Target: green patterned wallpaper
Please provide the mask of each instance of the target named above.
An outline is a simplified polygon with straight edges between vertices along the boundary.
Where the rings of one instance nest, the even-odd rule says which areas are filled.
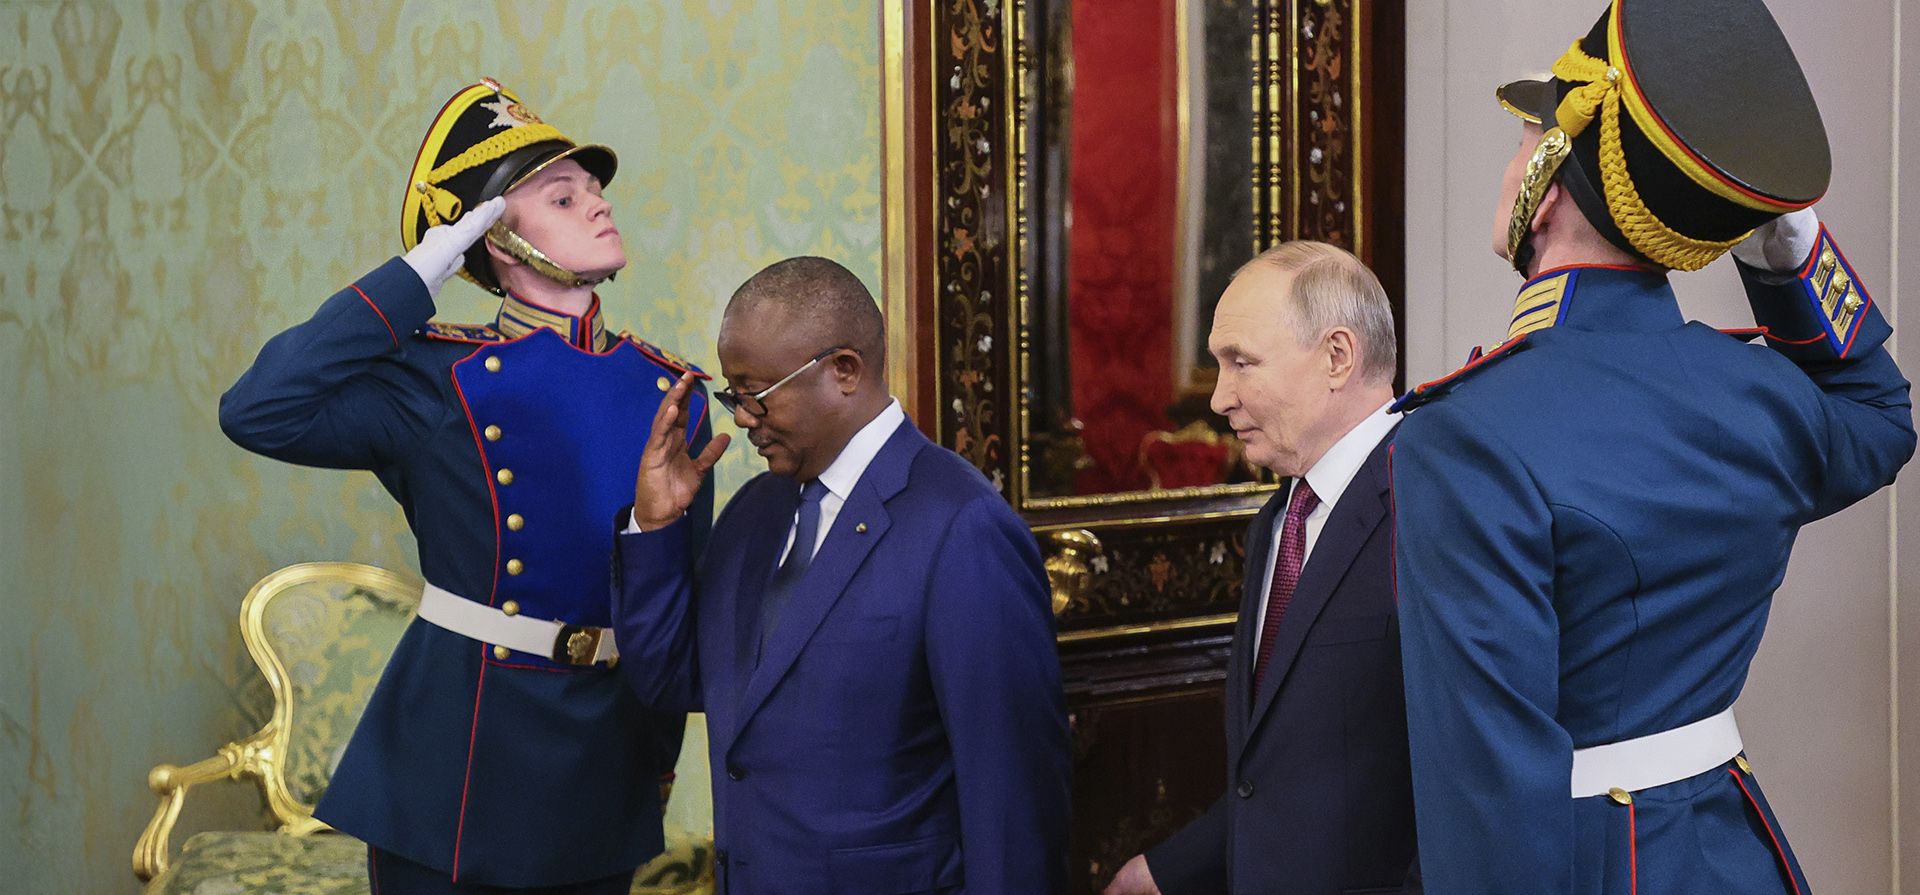
[[[610,191],[634,265],[602,292],[610,322],[710,366],[719,311],[731,289],[763,264],[797,253],[833,255],[876,286],[881,234],[878,7],[855,0],[640,2],[589,0],[397,2],[385,0],[134,0],[59,3],[0,0],[0,609],[0,862],[9,892],[134,892],[129,849],[155,804],[143,781],[151,764],[194,760],[253,729],[262,692],[235,630],[237,601],[258,576],[296,560],[349,559],[412,570],[412,544],[399,513],[368,475],[298,469],[251,457],[223,440],[215,421],[217,398],[270,334],[305,317],[325,296],[395,252],[405,168],[431,115],[454,90],[484,74],[499,78],[569,134],[615,146],[624,164]],[[190,806],[181,831],[258,823],[255,795],[231,784]],[[704,763],[692,763],[673,815],[680,824],[705,823]],[[485,294],[457,282],[442,297],[442,320],[489,318]],[[747,452],[733,452],[719,473],[723,496],[755,470]]]

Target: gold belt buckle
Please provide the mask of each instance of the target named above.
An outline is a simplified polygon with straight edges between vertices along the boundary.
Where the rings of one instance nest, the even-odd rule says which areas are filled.
[[[552,657],[553,661],[575,665],[593,665],[606,629],[602,628],[565,624],[556,637]]]

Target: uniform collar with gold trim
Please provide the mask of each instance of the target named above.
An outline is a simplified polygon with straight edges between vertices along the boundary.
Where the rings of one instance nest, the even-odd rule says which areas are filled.
[[[1521,287],[1515,302],[1513,318],[1506,339],[1490,350],[1475,348],[1464,366],[1441,378],[1414,387],[1394,401],[1388,409],[1390,413],[1405,413],[1440,397],[1466,377],[1528,347],[1530,334],[1553,327],[1595,331],[1655,331],[1676,327],[1686,323],[1664,273],[1646,268],[1594,265],[1560,267],[1540,273]]]
[[[1685,322],[1665,273],[1645,268],[1602,265],[1576,265],[1541,272],[1521,287],[1515,301],[1506,340],[1555,326],[1589,330],[1616,331],[1640,331],[1672,328]]]
[[[495,328],[508,339],[516,339],[542,328],[551,329],[568,340],[574,347],[590,351],[600,350],[606,343],[607,337],[596,293],[584,315],[575,316],[547,308],[509,293],[504,299],[496,319]]]

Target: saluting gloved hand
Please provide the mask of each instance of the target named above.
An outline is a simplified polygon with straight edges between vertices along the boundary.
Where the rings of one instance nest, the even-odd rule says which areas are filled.
[[[469,211],[453,223],[431,227],[424,233],[416,246],[401,258],[415,271],[425,285],[430,295],[436,297],[443,284],[461,269],[466,251],[501,217],[506,206],[505,197],[495,197]]]
[[[1733,248],[1732,253],[1737,259],[1751,266],[1776,273],[1797,273],[1811,255],[1820,233],[1820,222],[1811,207],[1780,216],[1759,227],[1747,238]]]

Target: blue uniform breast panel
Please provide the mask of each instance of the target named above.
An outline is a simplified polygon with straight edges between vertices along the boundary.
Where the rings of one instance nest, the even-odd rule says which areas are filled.
[[[603,355],[576,349],[544,328],[518,341],[484,346],[452,367],[466,414],[479,442],[491,489],[500,548],[493,593],[465,595],[498,606],[511,599],[527,617],[604,627],[610,624],[610,555],[615,512],[632,502],[631,484],[659,401],[677,376],[625,341]],[[704,397],[696,394],[689,409],[696,419],[704,415]],[[552,437],[557,432],[569,433],[563,442]]]
[[[613,513],[632,498],[634,473],[657,402],[680,369],[624,340],[591,354],[546,329],[511,341],[493,327],[429,324],[434,307],[417,274],[396,258],[327,300],[311,319],[274,337],[221,402],[221,426],[241,447],[295,464],[371,470],[400,505],[418,541],[420,572],[438,586],[480,602],[514,599],[527,616],[607,625]],[[488,645],[417,620],[399,642],[316,811],[316,817],[383,850],[451,874],[461,883],[528,888],[600,877],[634,868],[662,848],[659,777],[672,769],[682,738],[684,715],[645,710],[613,669],[555,664],[545,657],[520,655],[497,661]],[[696,550],[711,514],[711,480],[689,511]],[[705,443],[704,396],[695,392],[692,442]],[[495,478],[500,468],[515,469],[515,485],[501,486]],[[520,559],[520,576],[504,572],[510,559]],[[598,332],[592,321],[572,331]]]

